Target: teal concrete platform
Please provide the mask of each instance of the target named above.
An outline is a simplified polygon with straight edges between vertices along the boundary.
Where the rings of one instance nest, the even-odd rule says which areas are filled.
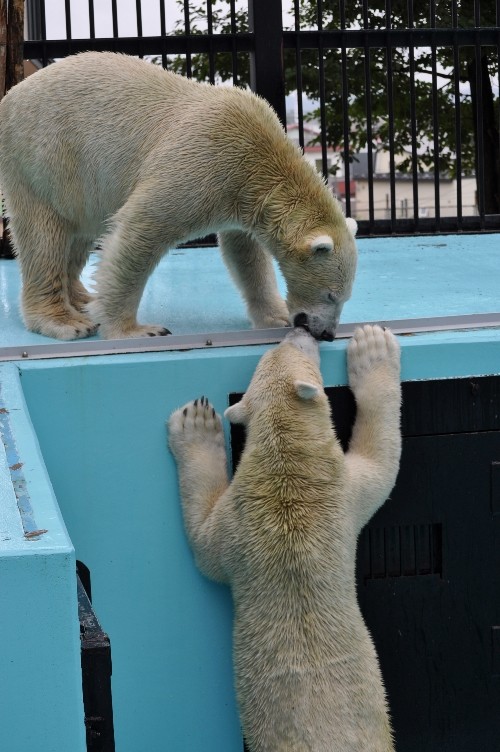
[[[446,316],[457,314],[487,313],[500,310],[500,237],[497,233],[480,235],[438,236],[362,239],[358,241],[359,263],[352,299],[343,308],[342,323]],[[139,311],[139,320],[165,324],[175,335],[208,332],[240,331],[250,328],[243,303],[226,270],[217,248],[174,249],[161,262],[148,282]],[[44,344],[58,341],[25,331],[18,308],[20,282],[17,261],[0,261],[0,346]],[[97,260],[94,255],[84,271],[83,282],[90,286],[92,272]],[[280,289],[284,295],[286,289],[283,279],[278,274]]]
[[[0,363],[0,749],[12,752],[81,752],[85,751],[74,562],[77,555],[92,571],[94,608],[111,639],[116,746],[117,752],[241,752],[242,745],[233,691],[231,657],[231,599],[227,589],[205,580],[196,569],[183,530],[174,461],[166,449],[165,420],[175,407],[205,393],[220,412],[228,405],[228,394],[245,390],[266,345],[37,360],[31,359]],[[487,313],[500,310],[500,236],[494,235],[361,240],[359,273],[352,301],[346,306],[344,322]],[[214,248],[172,252],[153,275],[141,307],[142,319],[165,322],[176,334],[248,329],[244,308]],[[403,380],[500,374],[500,328],[446,331],[401,337]],[[19,284],[16,261],[0,261],[0,347],[37,344],[47,339],[25,332],[17,310]],[[326,385],[346,384],[345,339],[320,345],[322,370]],[[165,292],[173,287],[176,293],[167,299]]]

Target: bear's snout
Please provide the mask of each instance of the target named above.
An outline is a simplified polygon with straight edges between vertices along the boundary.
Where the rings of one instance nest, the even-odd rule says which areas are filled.
[[[317,321],[312,320],[308,314],[304,312],[300,312],[294,317],[293,322],[294,327],[304,329],[312,335],[315,339],[325,341],[334,341],[335,331],[324,328],[320,328]]]
[[[294,318],[293,323],[294,327],[302,328],[309,332],[308,319],[308,315],[304,312],[299,312]]]
[[[318,338],[323,341],[328,341],[330,342],[334,340],[334,333],[330,332],[326,330],[324,330]]]

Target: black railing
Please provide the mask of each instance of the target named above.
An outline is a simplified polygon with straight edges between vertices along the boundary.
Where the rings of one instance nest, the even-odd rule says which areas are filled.
[[[112,50],[140,56],[153,56],[165,67],[214,82],[224,79],[250,87],[269,100],[284,123],[288,120],[289,133],[317,165],[345,206],[346,213],[357,217],[361,235],[380,234],[500,230],[500,125],[499,100],[500,0],[452,0],[448,3],[389,0],[291,0],[284,13],[281,0],[248,0],[248,9],[228,0],[226,5],[207,0],[205,13],[187,0],[173,2],[136,0],[133,27],[120,14],[119,2],[112,0],[108,22],[99,27],[95,0],[87,0],[88,17],[72,17],[70,0],[65,0],[65,19],[59,19],[58,34],[51,32],[45,0],[27,0],[27,35],[24,57],[48,64],[50,60],[85,50]]]

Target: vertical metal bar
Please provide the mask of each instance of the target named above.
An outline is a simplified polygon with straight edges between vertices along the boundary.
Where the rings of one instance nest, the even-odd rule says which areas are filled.
[[[212,84],[215,82],[215,60],[213,48],[213,21],[212,0],[207,0],[207,29],[209,41],[209,50],[208,54],[209,64],[209,79]]]
[[[319,86],[320,119],[321,139],[321,148],[322,170],[323,177],[328,180],[327,153],[327,133],[326,110],[326,86],[324,60],[324,50],[323,41],[321,33],[323,29],[323,21],[322,17],[323,11],[323,7],[322,0],[317,0],[317,19],[319,35],[318,56]]]
[[[474,0],[474,24],[475,28],[479,28],[481,25],[480,1],[481,0]]]
[[[230,0],[230,7],[231,29],[231,44],[232,66],[232,71],[233,85],[238,85],[238,71],[237,58],[236,35],[237,31],[236,18],[236,9],[235,0]]]
[[[374,196],[373,163],[373,129],[372,116],[371,93],[371,51],[365,38],[364,49],[364,64],[365,86],[366,119],[367,133],[367,154],[368,186],[369,227],[369,232],[372,233],[375,219]],[[363,28],[368,30],[368,0],[363,0],[363,6],[362,10],[363,16]]]
[[[457,229],[462,229],[463,207],[462,182],[462,167],[461,146],[462,142],[461,135],[461,104],[460,81],[460,54],[457,39],[455,35],[453,45],[454,86],[455,118],[455,165],[456,175]],[[457,0],[452,0],[452,27],[455,31],[458,27],[458,15]]]
[[[295,41],[296,84],[297,90],[297,116],[298,122],[299,144],[303,151],[305,147],[304,138],[304,124],[303,101],[302,68],[302,53],[300,45],[300,11],[299,0],[294,0],[294,26],[296,34]]]
[[[483,128],[482,105],[483,94],[482,89],[482,71],[481,48],[480,38],[478,32],[480,21],[480,15],[479,0],[475,0],[474,5],[474,25],[476,29],[474,49],[475,68],[476,110],[473,114],[476,120],[476,164],[478,196],[478,209],[482,222],[484,227],[485,207],[484,159],[484,147]]]
[[[70,0],[65,0],[65,17],[66,37],[67,41],[68,39],[68,44],[67,48],[68,50],[68,54],[71,54],[72,48],[71,41],[72,37],[71,16],[71,7]]]
[[[275,110],[284,126],[286,122],[286,112],[283,61],[283,50],[282,5],[281,0],[275,0],[271,3],[267,0],[249,0],[248,8],[249,12],[249,26],[253,39],[253,50],[250,56],[250,81],[252,90],[267,99]]]
[[[26,0],[26,7],[25,11],[26,15],[27,37],[28,40],[38,40],[42,39],[41,30],[41,4],[44,0]],[[5,13],[5,18],[7,14],[7,0],[3,0],[0,6],[3,10],[2,13]]]
[[[418,179],[419,175],[418,164],[417,131],[417,116],[416,97],[415,74],[415,50],[412,38],[409,42],[409,77],[410,99],[410,120],[411,142],[412,170],[413,219],[414,221],[415,232],[418,232],[419,226],[419,186]],[[415,29],[414,19],[413,0],[408,0],[408,29]]]
[[[48,63],[48,60],[46,44],[47,39],[46,30],[46,21],[45,4],[45,0],[40,0],[40,26],[41,38],[43,42],[43,46],[42,63],[43,67],[46,67]]]
[[[348,87],[348,64],[345,35],[342,35],[341,52],[342,84],[342,93],[341,91],[342,105],[343,135],[344,167],[345,212],[347,216],[351,216],[350,175],[350,147]],[[340,0],[340,22],[341,28],[344,32],[346,28],[345,5],[345,0]]]
[[[143,36],[142,27],[142,13],[141,0],[136,0],[136,17],[137,33],[138,43],[139,57],[143,58],[142,50],[142,46],[140,40]]]
[[[160,32],[162,40],[162,67],[167,69],[168,61],[166,51],[166,19],[165,0],[159,0],[160,18]]]
[[[142,11],[141,0],[136,0],[136,13],[137,29],[137,33],[138,37],[142,37],[143,36],[142,25]]]
[[[496,70],[497,86],[500,91],[500,0],[497,0],[496,5],[496,19],[497,41],[496,49],[497,51],[497,66]],[[497,129],[499,136],[499,142],[500,140],[500,106],[497,110]],[[500,142],[498,146],[500,152]]]
[[[389,34],[387,34],[386,48],[388,113],[389,127],[390,183],[390,210],[391,232],[395,232],[396,210],[395,162],[394,116],[393,66],[392,61],[392,48]],[[390,31],[392,23],[391,17],[392,13],[391,4],[391,0],[386,0],[385,5],[385,19],[387,32]]]
[[[111,0],[112,14],[113,36],[114,38],[118,38],[118,21],[117,4],[117,0]]]
[[[186,39],[186,73],[188,77],[192,77],[192,62],[190,48],[190,42],[189,38],[190,32],[190,19],[189,4],[189,0],[184,0],[183,7],[184,5],[184,24]]]
[[[95,39],[95,23],[94,4],[94,0],[88,0],[89,16],[89,35],[91,39]]]
[[[431,69],[432,91],[432,116],[433,138],[434,185],[435,207],[435,213],[436,229],[439,230],[440,224],[440,171],[439,158],[440,152],[439,129],[438,105],[437,62],[437,50],[434,41],[431,47]],[[431,0],[430,5],[430,22],[431,28],[436,28],[436,13],[435,0]]]

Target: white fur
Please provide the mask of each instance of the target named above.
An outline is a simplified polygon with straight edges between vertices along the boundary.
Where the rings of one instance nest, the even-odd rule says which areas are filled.
[[[355,236],[357,232],[358,228],[357,222],[352,218],[348,217],[347,219],[346,217],[346,223],[349,230],[353,236]]]
[[[315,237],[311,242],[311,248],[312,252],[319,252],[332,251],[334,247],[333,241],[331,237],[325,235]]]
[[[27,328],[63,339],[88,336],[100,323],[102,335],[107,338],[167,334],[164,325],[137,324],[136,316],[145,283],[163,254],[180,242],[218,231],[222,256],[247,305],[248,314],[255,328],[285,326],[300,311],[310,316],[309,329],[317,336],[332,337],[343,301],[350,296],[356,267],[356,245],[340,206],[322,180],[288,138],[268,103],[249,92],[236,88],[199,84],[129,56],[90,52],[69,57],[29,77],[6,95],[0,105],[0,182],[10,217],[10,226],[23,277],[22,310]],[[96,294],[93,300],[78,280],[94,241],[99,240],[103,255],[96,275]],[[277,259],[288,285],[287,307],[278,291],[271,257]],[[335,251],[326,254],[312,253],[307,238],[328,238]],[[327,297],[333,290],[335,303]]]
[[[247,442],[233,481],[229,484],[221,421],[205,397],[174,412],[169,421],[169,444],[177,461],[185,525],[198,565],[206,575],[231,585],[235,605],[234,656],[237,693],[244,733],[251,752],[392,752],[393,746],[383,685],[375,650],[357,604],[355,574],[355,555],[358,532],[386,499],[396,479],[401,448],[400,425],[399,347],[392,333],[375,325],[356,330],[348,348],[349,380],[357,401],[357,416],[348,453],[344,455],[331,424],[329,406],[321,384],[316,343],[309,349],[300,343],[309,335],[299,330],[263,357],[241,402],[226,411],[226,416],[246,424]]]

